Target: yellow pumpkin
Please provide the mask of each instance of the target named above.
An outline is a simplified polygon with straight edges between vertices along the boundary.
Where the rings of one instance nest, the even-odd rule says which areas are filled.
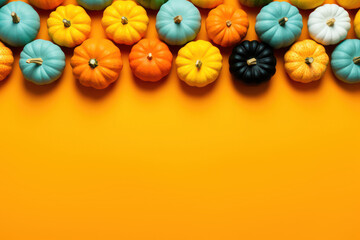
[[[12,70],[12,66],[14,62],[13,52],[2,43],[0,41],[0,81],[4,80],[11,72]]]
[[[117,43],[122,44],[131,45],[137,42],[145,36],[147,29],[149,21],[147,14],[145,9],[132,1],[115,1],[114,3],[105,9],[104,14],[102,20],[102,24],[105,30],[108,37]]]
[[[214,8],[219,5],[223,3],[225,1],[223,0],[190,0],[193,4],[199,7],[204,8]]]
[[[178,55],[176,59],[177,73],[180,79],[185,82],[190,86],[203,87],[215,81],[218,77],[221,71],[222,67],[222,62],[223,58],[218,48],[214,46],[208,41],[198,40],[189,43],[179,50]]]
[[[312,40],[306,40],[295,43],[285,55],[285,69],[291,79],[298,82],[307,83],[319,80],[323,77],[329,63],[329,58],[324,47]]]
[[[306,9],[304,10],[313,9],[321,5],[326,1],[324,0],[291,0],[290,2],[297,7],[301,9]]]
[[[47,20],[48,32],[52,40],[58,45],[71,48],[79,45],[89,37],[91,29],[91,19],[84,9],[81,7],[70,4],[65,6],[60,6],[54,11],[50,15],[49,19]]]
[[[360,9],[356,15],[354,22],[355,30],[357,37],[360,38]]]
[[[341,6],[347,9],[353,9],[360,8],[360,1],[358,0],[337,0],[337,3]]]

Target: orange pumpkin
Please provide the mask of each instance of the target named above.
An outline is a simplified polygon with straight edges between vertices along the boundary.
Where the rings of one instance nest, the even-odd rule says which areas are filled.
[[[60,5],[65,1],[63,0],[29,0],[29,3],[34,6],[41,9],[48,10],[54,9]]]
[[[140,79],[144,81],[148,81],[152,82],[159,81],[170,73],[172,64],[173,56],[166,44],[158,40],[143,39],[135,45],[133,47],[129,55],[130,66],[134,75]]]
[[[114,45],[110,40],[104,39],[88,39],[79,46],[75,48],[73,57],[71,59],[71,64],[73,71],[74,76],[78,79],[81,84],[87,87],[92,87],[96,89],[104,89],[117,80],[122,69],[123,65],[119,48]]]
[[[209,37],[214,43],[224,47],[232,46],[241,41],[246,36],[249,26],[249,21],[246,12],[241,9],[236,8],[232,6],[222,4],[215,8],[216,9],[211,10],[206,20],[206,29]]]
[[[4,44],[0,42],[0,81],[4,80],[10,73],[12,71],[12,67],[14,60],[13,54],[11,50],[4,45]]]

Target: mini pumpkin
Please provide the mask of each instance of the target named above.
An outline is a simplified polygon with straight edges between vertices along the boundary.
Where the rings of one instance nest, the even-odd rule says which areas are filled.
[[[11,2],[0,8],[0,40],[5,43],[12,46],[17,47],[23,46],[35,39],[39,31],[40,27],[40,18],[37,12],[28,4],[24,2],[18,1],[14,1],[16,2]]]
[[[192,3],[185,0],[171,0],[166,3],[162,5],[157,15],[156,20],[156,28],[160,38],[161,39],[170,45],[183,45],[188,42],[196,38],[201,26],[201,16],[199,11]]]
[[[0,81],[4,80],[7,76],[11,73],[14,60],[13,54],[11,50],[4,45],[4,44],[0,42]]]
[[[276,72],[276,67],[277,61],[274,55],[273,48],[266,44],[258,41],[245,41],[235,47],[232,52],[229,59],[230,72],[236,80],[239,80],[247,84],[254,85],[269,81]]]
[[[75,48],[73,57],[71,59],[71,64],[75,78],[78,79],[81,84],[87,87],[92,87],[96,89],[104,89],[117,80],[123,67],[123,63],[121,57],[121,53],[119,49],[109,40],[105,39],[91,39],[86,40],[79,46]]]
[[[332,69],[337,78],[342,81],[348,83],[360,83],[360,40],[356,39],[349,39],[344,41],[336,47],[332,54],[331,63]]]
[[[160,80],[166,76],[170,73],[172,64],[173,56],[166,44],[158,40],[143,39],[134,45],[129,55],[129,60],[131,69],[134,75],[140,79],[146,81],[154,82]]]
[[[308,27],[311,38],[320,43],[324,45],[333,45],[338,43],[342,41],[346,38],[349,31],[351,27],[351,20],[349,15],[347,11],[343,8],[335,4],[325,4],[314,11],[310,14],[308,22]]]
[[[81,7],[70,4],[65,6],[61,6],[51,13],[49,19],[47,20],[48,32],[52,40],[58,45],[71,48],[76,46],[80,44],[89,37],[91,30],[91,19],[84,9]]]
[[[319,80],[323,77],[326,71],[327,67],[329,63],[329,58],[324,47],[312,40],[306,40],[295,43],[285,55],[285,69],[290,78],[298,82],[307,83]]]
[[[256,19],[255,29],[258,36],[262,41],[268,44],[272,47],[277,49],[280,48],[287,47],[294,43],[300,36],[302,31],[303,25],[302,17],[299,12],[297,8],[286,2],[273,2],[262,8]]]
[[[355,9],[360,8],[360,1],[358,0],[337,0],[337,3],[341,6],[347,9]]]
[[[268,4],[274,0],[239,0],[241,4],[249,7],[260,7]]]
[[[218,48],[214,46],[209,42],[201,40],[197,40],[189,43],[179,50],[178,55],[176,59],[177,73],[180,79],[185,82],[190,86],[203,87],[215,81],[218,77],[221,71],[222,67],[222,62],[223,58]]]
[[[109,6],[114,1],[112,0],[77,0],[77,2],[78,4],[86,9],[91,10],[102,10]]]
[[[189,0],[196,6],[202,8],[214,8],[219,5],[223,3],[225,1],[223,0]]]
[[[210,11],[210,12],[206,21],[206,27],[207,33],[210,39],[215,43],[221,46],[226,47],[231,46],[243,40],[247,33],[249,26],[249,21],[246,12],[241,9],[237,9],[234,7],[227,5],[221,5]]]
[[[0,7],[1,7],[7,3],[9,1],[7,0],[0,0]]]
[[[34,6],[41,9],[48,10],[54,9],[60,5],[65,1],[63,0],[29,0],[29,3]]]
[[[20,68],[25,78],[30,81],[38,85],[42,85],[51,83],[59,79],[62,74],[65,67],[65,55],[61,48],[49,41],[38,39],[26,45],[20,55],[20,63],[19,61]]]
[[[151,9],[156,10],[160,9],[161,6],[169,0],[135,0],[144,7],[146,8],[150,8]]]
[[[324,0],[291,0],[290,2],[295,6],[301,9],[307,10],[309,9],[313,9],[321,5],[326,1]]]
[[[354,26],[356,34],[357,37],[360,38],[360,9],[356,15],[354,22]]]

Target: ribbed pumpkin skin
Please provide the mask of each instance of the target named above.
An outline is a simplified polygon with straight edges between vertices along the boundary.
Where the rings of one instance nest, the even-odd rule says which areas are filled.
[[[134,45],[129,55],[130,66],[134,75],[140,79],[144,81],[156,82],[160,80],[169,74],[171,70],[172,64],[173,56],[166,44],[158,40],[143,39]]]
[[[91,10],[102,10],[109,6],[114,1],[112,0],[77,0],[77,2],[78,4],[86,9]]]
[[[329,63],[329,57],[326,52],[325,48],[321,45],[312,40],[306,40],[295,43],[285,55],[285,70],[292,80],[303,83],[308,83],[319,80],[323,77],[326,71],[327,67]]]
[[[321,5],[326,1],[324,0],[290,0],[291,4],[292,4],[301,9],[307,10],[309,9],[313,9]]]
[[[347,9],[355,9],[360,8],[360,1],[358,0],[337,0],[337,3],[341,6]]]
[[[202,8],[210,8],[210,9],[215,7],[223,3],[225,1],[223,0],[190,0],[194,5],[199,7]]]
[[[354,22],[354,26],[357,37],[360,38],[360,9],[356,15]]]
[[[41,9],[48,10],[54,9],[60,5],[65,1],[63,0],[29,0],[29,3],[34,6]]]
[[[75,48],[73,57],[71,59],[71,65],[73,69],[73,73],[76,79],[78,79],[81,84],[87,87],[92,87],[96,89],[104,89],[117,80],[119,76],[123,66],[120,50],[109,40],[105,39],[91,39],[86,40],[79,46]],[[91,63],[97,63],[95,64],[91,66]]]
[[[147,8],[151,9],[156,10],[160,9],[161,6],[169,0],[135,0],[144,7]]]
[[[273,1],[274,0],[239,0],[241,4],[249,7],[260,7],[265,5]]]
[[[249,26],[249,21],[246,12],[241,9],[237,9],[232,6],[222,4],[215,8],[216,9],[211,10],[206,21],[206,27],[207,33],[209,37],[214,43],[219,45],[225,47],[231,46],[239,42],[246,36]]]
[[[1,7],[7,3],[9,1],[7,0],[0,0],[0,7]]]
[[[14,59],[12,51],[8,48],[2,43],[0,41],[0,81],[4,80],[7,76],[11,73],[13,64],[14,63]]]

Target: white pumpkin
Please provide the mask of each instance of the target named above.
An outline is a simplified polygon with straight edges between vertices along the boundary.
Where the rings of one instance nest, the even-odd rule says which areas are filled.
[[[326,4],[318,8],[310,14],[308,22],[308,27],[311,38],[320,43],[324,45],[333,45],[338,43],[346,39],[348,33],[351,27],[351,20],[348,12],[343,8],[335,4]]]

